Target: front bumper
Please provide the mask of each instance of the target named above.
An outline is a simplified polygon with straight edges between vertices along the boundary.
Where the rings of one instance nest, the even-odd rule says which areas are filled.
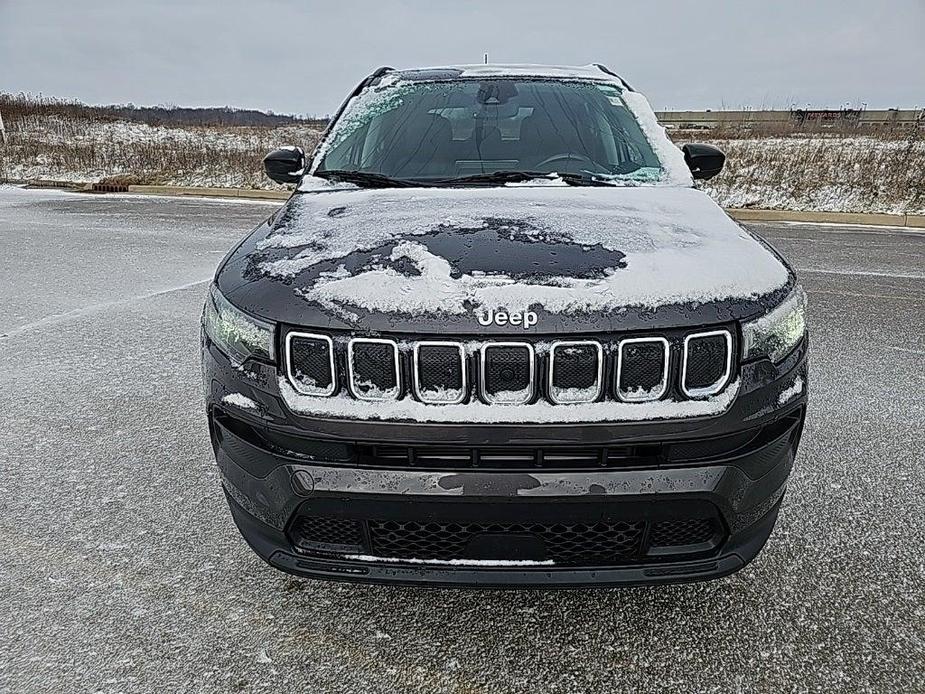
[[[297,575],[348,581],[490,586],[599,586],[703,580],[731,574],[756,556],[771,533],[794,460],[805,414],[806,388],[793,389],[795,382],[806,383],[806,344],[777,366],[762,362],[743,366],[740,375],[740,391],[725,414],[684,420],[582,425],[447,425],[311,419],[294,414],[284,406],[272,368],[235,369],[215,347],[206,344],[202,356],[212,442],[234,520],[253,550],[274,567]],[[656,443],[677,447],[723,439],[745,431],[759,432],[750,445],[699,461],[666,458],[645,468],[566,470],[483,470],[393,469],[293,456],[263,444],[261,432],[326,441],[370,441],[407,444],[458,443],[469,445],[515,445]],[[611,565],[537,561],[527,540],[516,547],[527,559],[497,557],[489,547],[485,559],[422,562],[376,553],[367,521],[371,519],[433,524],[433,528],[538,524],[628,524],[641,530],[638,551]],[[306,516],[356,521],[363,534],[357,548],[321,552],[308,550],[293,537],[294,523]],[[667,551],[648,543],[658,523],[708,517],[717,528],[709,540]],[[234,393],[245,395],[255,406],[239,407],[224,399]]]

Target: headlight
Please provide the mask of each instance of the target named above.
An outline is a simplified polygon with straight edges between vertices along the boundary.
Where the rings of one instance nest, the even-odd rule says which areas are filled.
[[[743,324],[743,359],[748,360],[763,357],[769,358],[774,362],[780,361],[799,343],[806,331],[805,315],[806,295],[803,289],[798,285],[781,304],[764,316],[753,321]]]
[[[222,296],[213,283],[203,311],[202,322],[205,333],[225,354],[229,356],[234,364],[239,365],[251,357],[274,361],[274,325],[249,316],[236,308]]]

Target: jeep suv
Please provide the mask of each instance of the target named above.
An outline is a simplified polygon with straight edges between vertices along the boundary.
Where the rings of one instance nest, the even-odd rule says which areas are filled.
[[[234,248],[218,267],[203,313],[202,352],[204,384],[212,443],[234,521],[254,551],[277,569],[304,576],[357,581],[491,586],[639,584],[710,579],[737,571],[757,555],[773,529],[800,439],[807,398],[805,297],[790,267],[770,246],[740,227],[693,184],[720,172],[725,156],[710,145],[674,146],[642,96],[603,65],[578,68],[480,65],[408,70],[380,69],[360,83],[335,115],[310,160],[296,146],[276,150],[264,160],[270,178],[298,186],[287,202]]]

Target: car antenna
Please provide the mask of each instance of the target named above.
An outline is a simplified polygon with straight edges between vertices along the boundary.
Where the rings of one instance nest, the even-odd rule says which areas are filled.
[[[484,64],[488,65],[488,54],[487,51],[484,55],[483,60],[484,60]]]

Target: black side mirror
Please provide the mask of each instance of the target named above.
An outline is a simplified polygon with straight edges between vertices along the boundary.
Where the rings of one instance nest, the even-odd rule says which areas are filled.
[[[270,152],[263,160],[265,171],[268,177],[278,183],[298,183],[302,176],[305,165],[305,157],[304,152],[300,147],[288,146]]]
[[[682,149],[685,161],[690,169],[694,179],[709,179],[719,174],[725,163],[725,154],[719,149],[709,144],[685,144]]]

